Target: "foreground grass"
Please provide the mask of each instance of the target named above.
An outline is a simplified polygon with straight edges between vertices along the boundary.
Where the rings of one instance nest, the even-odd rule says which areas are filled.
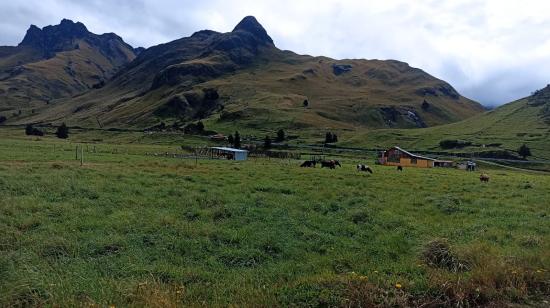
[[[297,168],[298,162],[255,160],[244,162],[176,160],[143,156],[144,146],[125,146],[113,153],[108,145],[101,145],[99,153],[86,153],[86,164],[82,167],[75,161],[73,145],[43,141],[1,139],[0,147],[0,306],[23,305],[115,305],[119,306],[222,305],[268,306],[279,305],[382,305],[519,303],[536,304],[548,298],[550,261],[549,218],[550,176],[487,169],[492,182],[481,186],[476,174],[444,169],[408,169],[399,174],[392,168],[376,167],[373,175],[356,173],[352,159],[343,162],[345,168],[334,170]]]

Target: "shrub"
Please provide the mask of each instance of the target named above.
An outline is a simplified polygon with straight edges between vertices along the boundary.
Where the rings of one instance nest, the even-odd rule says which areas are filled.
[[[67,124],[63,123],[57,128],[56,135],[57,137],[63,139],[67,139],[69,136],[69,128],[65,125]]]
[[[470,266],[467,262],[456,257],[447,241],[443,239],[437,239],[430,242],[425,245],[422,254],[422,259],[428,266],[447,269],[453,272],[466,271],[470,269]]]
[[[4,116],[0,116],[0,124],[5,123],[3,122],[7,121],[7,118]]]
[[[44,134],[44,132],[36,128],[35,128],[30,124],[28,124],[25,128],[25,134],[29,136],[43,136]]]
[[[523,144],[518,150],[518,154],[524,158],[524,160],[527,156],[531,156],[532,155],[530,149],[527,145]]]
[[[446,149],[463,148],[469,146],[473,145],[472,144],[471,142],[462,140],[441,140],[439,144],[441,148]]]
[[[325,143],[334,143],[338,142],[338,138],[337,135],[330,132],[327,132],[325,136]]]
[[[205,132],[204,129],[205,128],[203,123],[200,121],[195,124],[196,123],[191,123],[185,126],[184,129],[184,133],[187,134],[202,134]]]
[[[272,144],[271,138],[270,137],[266,135],[265,139],[264,140],[264,148],[267,149],[271,148]]]
[[[281,142],[285,140],[285,134],[284,130],[280,129],[279,131],[278,129],[276,141],[279,142]]]
[[[236,131],[234,137],[233,144],[234,148],[235,148],[239,149],[241,146],[241,140],[240,135],[238,131]]]

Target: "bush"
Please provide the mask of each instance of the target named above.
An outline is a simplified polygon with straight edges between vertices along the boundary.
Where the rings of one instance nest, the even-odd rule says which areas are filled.
[[[266,135],[265,139],[264,140],[264,148],[267,149],[271,148],[272,144],[271,138],[270,137]]]
[[[56,135],[57,137],[63,139],[67,139],[69,136],[69,128],[65,125],[67,124],[63,123],[57,128]]]
[[[25,134],[29,136],[44,136],[44,132],[36,128],[35,128],[30,124],[28,124],[25,129]]]
[[[7,118],[4,116],[0,116],[0,124],[1,124],[7,121]]]
[[[527,145],[523,144],[518,150],[518,154],[524,158],[524,160],[527,156],[531,156],[532,155],[530,149]]]
[[[281,142],[285,140],[285,134],[284,130],[280,129],[277,133],[277,137],[276,140],[277,142]]]
[[[197,123],[191,123],[185,126],[184,129],[184,133],[187,134],[204,134],[204,124],[200,121]]]
[[[334,143],[338,142],[338,138],[337,135],[330,132],[327,132],[325,136],[325,143]]]
[[[238,131],[236,131],[234,137],[233,143],[233,147],[239,149],[241,146],[241,140],[240,135]]]
[[[469,146],[473,145],[472,144],[471,142],[462,140],[441,140],[439,144],[441,148],[446,149],[463,148]]]
[[[462,260],[455,256],[448,243],[446,240],[436,239],[426,244],[423,250],[422,255],[422,259],[428,266],[447,269],[453,272],[466,271],[470,270],[470,265],[466,261]]]

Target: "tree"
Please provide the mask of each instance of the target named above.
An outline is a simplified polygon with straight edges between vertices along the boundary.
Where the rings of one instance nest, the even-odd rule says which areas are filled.
[[[238,131],[236,131],[235,134],[233,146],[238,149],[241,147],[241,140],[240,135]]]
[[[327,132],[325,136],[325,144],[330,143],[332,142],[333,138],[333,136],[331,132]]]
[[[303,102],[303,106],[306,107],[308,107],[309,104],[308,99],[305,99]]]
[[[67,124],[63,123],[57,128],[56,135],[57,137],[63,139],[67,139],[69,136],[69,128],[65,125]]]
[[[285,134],[284,130],[280,129],[279,131],[278,129],[276,141],[279,142],[281,142],[285,140]]]
[[[33,128],[32,124],[27,124],[25,128],[25,134],[28,135],[32,135],[33,129]]]
[[[334,143],[338,142],[338,138],[336,134],[333,134],[332,142]]]
[[[197,124],[197,128],[199,132],[204,132],[204,127],[205,129],[204,123],[203,125],[202,121],[199,121]]]
[[[271,148],[272,143],[271,138],[267,135],[266,134],[264,141],[264,148],[267,149]]]
[[[32,124],[27,124],[25,128],[25,134],[31,136],[44,136],[44,132],[38,129],[33,127]]]
[[[524,159],[528,156],[532,156],[530,149],[527,145],[523,144],[518,150],[518,154],[524,158]]]
[[[228,137],[228,139],[227,139],[229,144],[230,144],[232,147],[234,143],[234,139],[233,135],[230,134]]]

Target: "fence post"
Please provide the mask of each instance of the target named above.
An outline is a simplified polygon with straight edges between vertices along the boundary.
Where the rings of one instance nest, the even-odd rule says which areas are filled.
[[[80,166],[83,166],[83,156],[84,150],[83,152],[83,148],[82,145],[80,149],[81,149]]]
[[[78,145],[76,145],[75,150],[75,160],[78,160]]]

